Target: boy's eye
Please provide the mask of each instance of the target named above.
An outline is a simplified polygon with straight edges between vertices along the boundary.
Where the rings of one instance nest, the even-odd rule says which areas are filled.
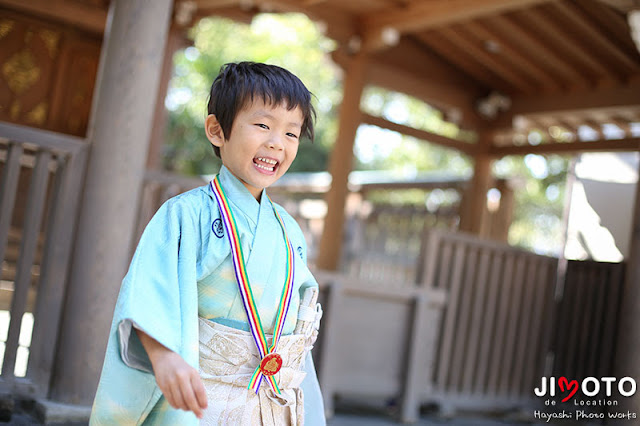
[[[296,134],[292,133],[288,133],[286,134],[288,137],[292,137],[297,139],[299,137]]]
[[[266,125],[262,123],[256,123],[256,126],[260,127],[264,129],[268,129],[270,128]]]

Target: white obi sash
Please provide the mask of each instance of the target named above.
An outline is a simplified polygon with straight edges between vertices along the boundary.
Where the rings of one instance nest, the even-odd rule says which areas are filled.
[[[314,303],[317,297],[317,289],[307,289],[304,295],[294,333],[280,337],[277,353],[283,358],[283,366],[275,376],[281,395],[275,394],[271,388],[264,383],[257,394],[247,388],[250,379],[260,361],[259,354],[251,333],[222,325],[199,317],[200,376],[205,387],[209,406],[204,412],[200,425],[286,426],[301,426],[304,422],[304,397],[300,386],[306,374],[303,370],[305,361],[317,337],[317,332],[322,311],[319,304]],[[272,335],[267,335],[270,344]]]

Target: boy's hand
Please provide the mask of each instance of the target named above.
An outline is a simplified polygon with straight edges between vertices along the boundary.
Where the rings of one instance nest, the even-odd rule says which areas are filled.
[[[158,386],[169,403],[174,408],[193,412],[198,418],[202,418],[202,410],[207,408],[207,399],[204,387],[200,378],[198,371],[185,362],[181,356],[165,347],[142,331],[135,329],[150,359]]]

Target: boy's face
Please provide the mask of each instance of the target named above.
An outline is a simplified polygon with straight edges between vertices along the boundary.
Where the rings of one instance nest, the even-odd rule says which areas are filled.
[[[297,154],[303,119],[302,111],[298,107],[288,111],[285,105],[270,105],[259,99],[255,99],[253,103],[245,105],[243,109],[238,112],[232,125],[231,136],[227,139],[214,115],[209,115],[205,122],[206,133],[212,144],[220,148],[220,155],[223,163],[235,177],[241,181],[258,201],[262,190],[277,181],[289,168]]]

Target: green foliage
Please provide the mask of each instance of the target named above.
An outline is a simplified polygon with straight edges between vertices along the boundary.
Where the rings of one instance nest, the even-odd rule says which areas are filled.
[[[508,178],[516,182],[514,218],[509,234],[509,243],[515,245],[530,249],[542,254],[553,255],[559,255],[562,249],[564,228],[562,223],[564,204],[564,197],[569,159],[565,157],[555,155],[543,156],[531,154],[524,157],[505,157],[495,162],[494,167],[494,176]]]
[[[245,60],[270,63],[284,67],[296,74],[316,97],[315,105],[318,115],[316,127],[316,139],[313,144],[306,140],[301,141],[298,157],[291,167],[290,171],[319,171],[326,170],[328,155],[336,134],[336,117],[335,106],[339,104],[342,94],[337,68],[328,59],[327,52],[333,48],[333,42],[323,36],[315,25],[304,15],[296,14],[278,15],[265,14],[257,16],[249,26],[221,18],[202,19],[192,30],[193,46],[178,52],[174,58],[175,67],[166,102],[169,113],[164,160],[165,169],[189,175],[209,174],[216,171],[220,164],[204,134],[203,126],[210,86],[222,65],[226,63]]]
[[[290,171],[322,171],[327,169],[329,153],[337,135],[337,112],[342,96],[340,70],[330,61],[328,53],[334,46],[306,16],[297,14],[280,15],[264,14],[257,16],[249,26],[220,18],[203,19],[192,31],[193,46],[179,52],[174,56],[175,68],[166,102],[169,113],[164,162],[165,169],[189,175],[211,174],[218,170],[220,164],[204,134],[203,128],[210,85],[222,65],[228,62],[247,60],[265,62],[283,66],[299,76],[316,97],[315,104],[318,113],[315,142],[301,141],[298,156]],[[509,236],[509,243],[549,254],[559,254],[562,237],[562,209],[568,160],[562,157],[529,155],[525,157],[508,157],[495,162],[494,176],[515,180],[521,183],[516,189],[514,220]],[[354,169],[387,171],[408,180],[422,172],[441,172],[453,177],[472,175],[472,160],[458,152],[373,126],[360,126],[356,140]],[[399,123],[473,143],[473,135],[444,120],[441,112],[415,98],[374,87],[366,87],[361,104],[362,111]],[[411,190],[372,194],[372,201],[396,204],[450,204],[459,202],[454,192]]]
[[[382,170],[398,172],[409,176],[418,172],[429,171],[445,171],[449,174],[458,176],[470,174],[472,165],[471,159],[455,150],[449,149],[407,136],[372,126],[362,126],[358,133],[355,150],[356,156],[356,170]],[[390,121],[453,138],[468,139],[468,135],[453,124],[445,121],[441,112],[417,99],[407,95],[375,87],[367,87],[362,95],[361,109],[369,114],[382,117]]]
[[[442,112],[434,108],[422,101],[406,94],[389,91],[378,87],[368,86],[363,92],[361,104],[362,111],[367,112],[373,115],[383,117],[394,122],[449,137],[467,141],[473,140],[473,134],[464,131],[454,124],[444,119]]]

